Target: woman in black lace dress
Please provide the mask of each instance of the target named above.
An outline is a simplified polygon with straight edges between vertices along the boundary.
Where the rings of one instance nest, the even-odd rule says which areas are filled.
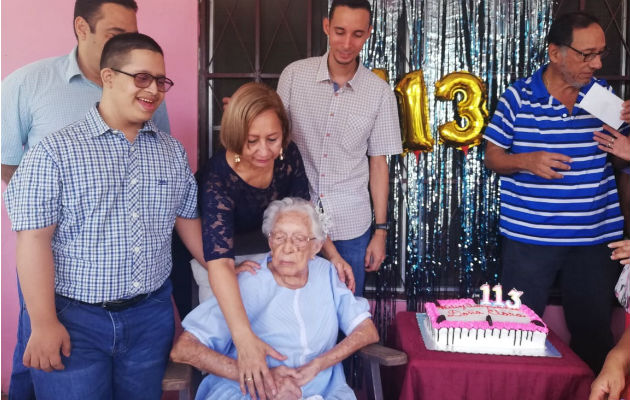
[[[193,272],[200,287],[200,301],[214,293],[225,316],[237,348],[241,383],[252,389],[254,384],[262,391],[262,383],[274,385],[265,361],[265,355],[283,358],[275,350],[256,337],[252,332],[240,298],[236,274],[246,270],[255,273],[260,257],[269,250],[266,238],[261,234],[262,214],[271,201],[291,196],[310,200],[308,182],[301,157],[296,145],[290,141],[289,124],[282,101],[272,89],[260,83],[249,83],[240,87],[234,94],[225,110],[221,125],[220,139],[225,150],[218,151],[205,166],[200,183],[200,205],[202,220],[205,266],[193,263]],[[339,255],[331,241],[327,240],[322,250],[323,255],[335,265],[341,280],[354,290],[354,279],[351,268]]]

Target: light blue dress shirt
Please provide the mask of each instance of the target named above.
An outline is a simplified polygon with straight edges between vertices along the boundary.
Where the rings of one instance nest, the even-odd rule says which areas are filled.
[[[24,154],[46,136],[72,123],[84,118],[86,114],[101,98],[102,88],[88,79],[81,73],[77,61],[77,47],[68,55],[40,60],[25,66],[13,72],[2,81],[1,94],[2,107],[1,112],[1,141],[2,147],[1,163],[8,165],[19,165]],[[152,118],[160,131],[170,133],[169,122],[164,101]]]
[[[254,333],[262,340],[287,357],[286,361],[279,361],[267,356],[269,368],[285,365],[293,368],[301,366],[334,347],[336,343],[339,328],[348,336],[362,321],[370,317],[368,301],[362,298],[355,298],[351,291],[339,280],[337,272],[330,262],[320,257],[310,260],[308,266],[309,274],[307,283],[304,287],[294,290],[278,285],[267,266],[269,258],[265,258],[256,274],[245,272],[239,275],[239,285],[243,303]],[[236,359],[236,349],[231,339],[231,334],[215,297],[211,297],[192,311],[182,322],[184,329],[194,335],[201,343],[218,352]],[[318,394],[327,399],[337,399],[344,400],[356,398],[352,390],[346,383],[341,363],[318,373],[315,378],[302,388],[304,398]],[[206,400],[251,399],[242,395],[237,382],[209,374],[201,383],[196,398]]]
[[[5,200],[13,230],[34,230],[57,224],[51,243],[55,267],[55,290],[57,294],[90,303],[118,300],[157,290],[169,276],[172,265],[171,256],[171,237],[176,217],[197,218],[197,186],[182,145],[171,136],[158,130],[152,121],[147,121],[134,141],[130,143],[121,131],[113,130],[104,122],[94,106],[83,119],[46,137],[25,156],[7,188]]]

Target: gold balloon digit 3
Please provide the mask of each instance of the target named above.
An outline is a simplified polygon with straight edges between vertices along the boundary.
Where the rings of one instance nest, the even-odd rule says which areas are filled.
[[[487,122],[488,114],[486,103],[486,89],[482,80],[478,77],[466,71],[460,71],[447,74],[435,83],[436,92],[435,93],[437,99],[444,100],[453,100],[458,92],[463,96],[457,104],[457,112],[464,122],[464,126],[460,126],[457,122],[451,121],[439,126],[438,130],[440,138],[440,143],[444,143],[461,149],[466,146],[475,146],[481,143],[482,133],[483,128]]]

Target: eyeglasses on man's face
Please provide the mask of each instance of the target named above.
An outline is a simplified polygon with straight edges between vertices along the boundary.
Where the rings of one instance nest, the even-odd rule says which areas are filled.
[[[268,236],[273,246],[279,246],[284,245],[289,238],[291,243],[296,249],[300,250],[304,249],[307,245],[309,241],[316,239],[315,237],[310,237],[301,234],[295,233],[289,236],[287,233],[279,231],[271,231]]]
[[[171,80],[163,76],[154,76],[148,73],[141,72],[139,73],[133,74],[119,70],[115,68],[110,68],[112,70],[134,78],[134,84],[139,88],[148,88],[155,79],[158,91],[163,92],[167,92],[175,83]]]
[[[577,53],[583,57],[583,62],[589,62],[593,60],[598,56],[602,59],[607,56],[609,52],[609,48],[604,48],[602,51],[598,52],[585,53],[567,44],[565,46],[569,48]]]

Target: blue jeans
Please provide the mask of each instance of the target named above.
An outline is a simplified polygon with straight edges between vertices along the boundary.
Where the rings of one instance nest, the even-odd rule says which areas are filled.
[[[343,259],[351,265],[354,274],[356,286],[355,296],[363,296],[365,280],[365,258],[366,250],[370,240],[370,228],[365,233],[358,237],[353,239],[343,240],[337,240],[333,242],[337,250]]]
[[[167,280],[163,286],[144,300],[122,311],[108,311],[98,306],[88,305],[60,296],[55,296],[57,316],[69,333],[71,341],[71,356],[62,358],[65,369],[59,371],[47,372],[30,368],[37,400],[55,399],[76,400],[146,399],[159,400],[161,396],[161,383],[166,367],[174,333],[174,318],[171,300],[171,283]],[[30,325],[22,338],[25,343],[30,335]]]

